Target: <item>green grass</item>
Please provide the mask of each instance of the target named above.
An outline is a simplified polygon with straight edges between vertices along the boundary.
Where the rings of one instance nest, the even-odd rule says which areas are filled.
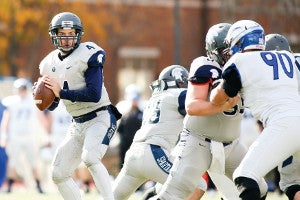
[[[12,194],[0,193],[0,200],[63,200],[63,199],[58,193],[38,194],[37,192],[33,191],[28,191],[22,190],[24,191],[18,191],[10,193]],[[91,193],[83,195],[83,200],[100,200],[100,195],[96,192],[91,192]],[[269,193],[267,199],[268,200],[288,200],[288,199],[285,195],[280,196],[276,193]],[[201,199],[204,200],[220,200],[220,197],[217,193],[213,193],[209,192]],[[136,194],[135,194],[128,200],[139,200],[141,199],[140,195]]]

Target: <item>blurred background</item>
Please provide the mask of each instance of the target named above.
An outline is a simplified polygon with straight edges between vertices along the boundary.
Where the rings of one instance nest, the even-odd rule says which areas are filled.
[[[168,65],[175,64],[180,64],[188,68],[192,59],[205,54],[204,42],[206,33],[209,27],[215,23],[226,22],[232,23],[241,19],[249,19],[257,21],[264,27],[266,34],[277,32],[288,38],[294,52],[300,52],[300,42],[299,38],[300,28],[298,24],[300,20],[300,0],[253,0],[249,1],[241,0],[58,0],[0,0],[0,76],[24,77],[34,81],[39,77],[38,65],[42,58],[54,49],[48,34],[48,28],[50,21],[55,14],[65,11],[75,12],[81,19],[84,26],[85,34],[82,41],[93,41],[106,50],[107,56],[104,71],[106,86],[110,95],[112,102],[116,103],[123,98],[125,86],[135,82],[142,87],[142,98],[146,99],[150,96],[149,83],[156,79],[161,69]],[[1,85],[0,97],[5,96],[7,92],[6,87]]]

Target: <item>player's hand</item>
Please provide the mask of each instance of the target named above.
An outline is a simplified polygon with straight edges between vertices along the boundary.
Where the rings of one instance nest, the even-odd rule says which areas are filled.
[[[227,108],[230,109],[237,105],[241,98],[240,95],[238,95],[232,98],[229,98],[224,105],[225,107],[229,107]],[[228,109],[224,109],[226,110]]]
[[[35,91],[36,85],[37,87],[37,82],[34,82],[33,86],[32,87],[32,91]],[[32,95],[34,95],[34,92],[32,92]]]
[[[60,94],[59,94],[61,90],[61,88],[57,80],[57,79],[54,78],[49,76],[44,76],[43,81],[45,82],[45,86],[50,89],[52,90],[56,97],[60,98]]]

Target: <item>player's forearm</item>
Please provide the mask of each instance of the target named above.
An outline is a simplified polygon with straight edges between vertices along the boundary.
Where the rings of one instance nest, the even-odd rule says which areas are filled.
[[[211,102],[206,101],[202,100],[194,100],[190,101],[187,101],[186,108],[187,113],[192,116],[205,116],[210,115],[221,112],[225,109],[224,105],[216,105]]]
[[[220,105],[224,104],[230,99],[228,95],[225,92],[221,85],[220,83],[220,85],[211,91],[210,98],[210,102],[215,105],[217,106]]]

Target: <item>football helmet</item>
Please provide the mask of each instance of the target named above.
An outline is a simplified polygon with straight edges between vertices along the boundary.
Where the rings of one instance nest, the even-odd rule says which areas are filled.
[[[227,23],[218,23],[220,24],[213,25],[208,31],[206,35],[206,39],[205,40],[206,44],[205,49],[206,47],[207,56],[212,59],[219,63],[222,67],[224,65],[227,59],[224,51],[226,49],[226,45],[224,41],[225,38],[229,29],[231,26],[231,24]]]
[[[150,88],[154,91],[161,91],[166,90],[170,88],[187,88],[188,82],[188,72],[183,66],[177,65],[172,65],[163,69],[160,74],[158,80],[155,81],[151,83]]]
[[[81,38],[82,37],[84,33],[82,24],[80,18],[76,15],[70,12],[62,12],[53,17],[49,27],[49,34],[55,47],[65,53],[69,53],[79,46]],[[76,33],[76,36],[59,36],[57,35],[58,31],[58,29],[75,29]],[[69,48],[65,48],[60,45],[59,40],[62,40],[60,39],[73,40],[73,46]]]
[[[125,100],[132,101],[138,101],[140,98],[141,94],[141,90],[139,86],[135,84],[131,84],[127,86],[126,86],[125,90],[125,94],[124,96]]]
[[[26,90],[30,89],[32,85],[30,81],[28,79],[22,78],[18,78],[20,79],[15,80],[13,84],[14,88],[20,90]]]
[[[278,50],[276,51],[285,50],[291,52],[291,49],[288,41],[283,35],[277,34],[269,34],[265,36],[266,44],[265,50],[269,51],[270,50]]]
[[[250,20],[242,20],[235,22],[230,28],[225,39],[225,42],[228,46],[228,52],[231,56],[238,52],[243,52],[246,50],[264,50],[265,48],[265,39],[264,30],[261,25],[254,21]]]

